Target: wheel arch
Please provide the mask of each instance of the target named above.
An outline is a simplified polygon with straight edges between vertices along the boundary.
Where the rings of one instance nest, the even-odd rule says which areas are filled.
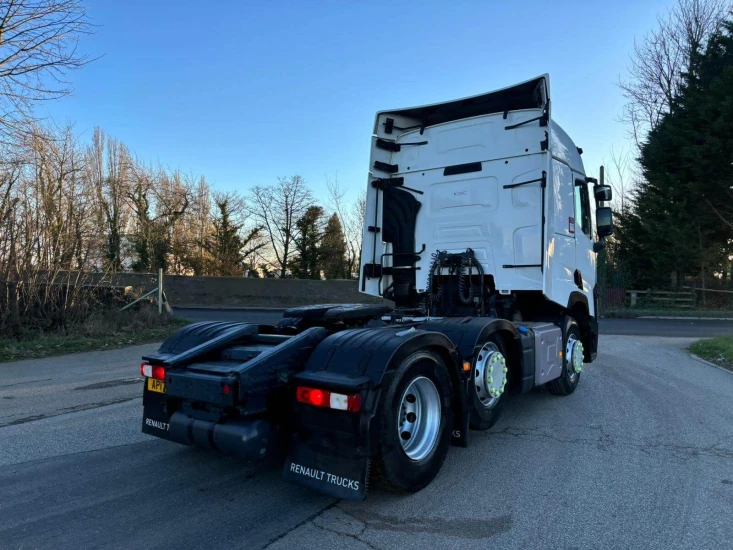
[[[380,452],[380,424],[389,387],[402,362],[415,352],[422,350],[437,353],[446,365],[451,380],[460,379],[460,366],[459,357],[452,342],[443,334],[405,326],[349,329],[331,334],[317,345],[304,365],[304,370],[293,377],[294,383],[342,393],[359,393],[362,399],[360,412],[354,414],[293,402],[291,432],[292,440],[283,476],[302,485],[311,486],[338,497],[359,500],[365,498],[370,463]],[[292,471],[293,465],[306,465],[359,482],[357,491],[349,491],[326,482],[303,477]],[[454,388],[453,401],[459,408],[454,415],[454,425],[464,406]]]
[[[590,311],[589,305],[588,298],[584,293],[577,291],[573,291],[570,295],[568,299],[567,310],[570,311],[577,309],[582,306],[588,316]]]
[[[585,362],[591,362],[596,356],[598,344],[598,326],[597,319],[590,315],[590,311],[588,299],[585,294],[576,291],[571,294],[568,301],[567,315],[575,320],[579,327],[585,352],[584,357]],[[563,333],[565,334],[567,326],[567,322],[563,327]]]
[[[492,334],[497,333],[502,339],[509,355],[508,359],[518,367],[511,370],[509,382],[510,390],[521,392],[529,391],[534,381],[534,365],[525,360],[520,332],[515,324],[505,319],[493,318],[447,318],[420,324],[421,328],[440,332],[448,336],[455,345],[462,361],[468,360],[472,361],[485,342]]]
[[[404,360],[417,351],[426,350],[437,354],[444,361],[453,386],[452,391],[454,411],[454,433],[461,430],[458,420],[467,416],[462,387],[463,378],[460,357],[453,343],[446,335],[439,332],[411,327],[382,327],[378,328],[352,329],[332,334],[318,345],[306,363],[304,370],[311,381],[322,381],[325,388],[329,388],[329,380],[335,375],[342,379],[363,380],[368,387],[366,404],[374,418],[381,403],[381,397]],[[454,434],[454,443],[465,445],[465,441],[456,442]],[[367,425],[366,431],[374,432]],[[465,438],[465,434],[461,433],[461,438]]]
[[[452,341],[444,334],[434,331],[416,330],[414,335],[396,346],[385,368],[382,378],[374,381],[379,388],[386,390],[403,361],[414,353],[422,350],[434,353],[440,357],[445,364],[452,385],[451,392],[454,417],[452,431],[452,440],[454,445],[467,447],[467,428],[463,427],[467,421],[468,411],[464,387],[464,376],[462,372],[462,361]],[[380,399],[383,392],[379,392]],[[371,433],[377,433],[374,429]]]
[[[510,365],[518,367],[509,370],[509,385],[510,391],[522,393],[521,392],[525,391],[523,381],[526,375],[523,358],[523,351],[522,346],[517,334],[502,328],[495,331],[502,339],[503,343],[508,356],[507,359]]]

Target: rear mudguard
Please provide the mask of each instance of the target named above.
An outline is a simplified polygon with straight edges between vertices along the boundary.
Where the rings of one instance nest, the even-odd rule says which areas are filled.
[[[167,367],[177,367],[183,365],[225,346],[239,338],[257,333],[259,326],[252,324],[228,322],[199,322],[181,328],[165,340],[157,352],[143,357],[143,360],[155,365],[163,365]]]
[[[490,335],[496,332],[500,333],[506,343],[510,362],[520,368],[513,372],[510,381],[510,390],[517,393],[523,393],[528,391],[533,387],[535,378],[535,368],[532,344],[522,345],[522,338],[532,339],[525,327],[519,327],[505,319],[481,317],[464,317],[462,318],[448,318],[431,320],[420,324],[419,329],[439,332],[447,336],[454,344],[462,361],[467,361],[471,362],[477,353],[486,342]]]
[[[463,387],[466,379],[453,343],[445,335],[435,332],[403,327],[380,328],[347,330],[333,334],[320,343],[311,355],[303,372],[294,377],[295,385],[310,386],[337,392],[360,394],[362,405],[359,414],[293,403],[293,435],[283,474],[284,479],[340,498],[362,500],[366,497],[369,465],[373,450],[378,448],[379,431],[377,421],[382,391],[389,387],[395,372],[403,360],[416,351],[429,348],[441,355],[447,365],[454,387],[453,407],[455,412],[454,437],[465,438],[468,413]]]

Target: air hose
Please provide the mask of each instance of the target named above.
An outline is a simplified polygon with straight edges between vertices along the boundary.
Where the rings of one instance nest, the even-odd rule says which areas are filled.
[[[470,304],[473,302],[474,292],[474,288],[470,279],[472,272],[472,264],[470,259],[466,257],[462,259],[459,270],[458,293],[460,301],[465,304]],[[466,282],[468,282],[468,293],[465,292]],[[468,275],[466,275],[466,265],[469,269]]]
[[[427,284],[426,292],[428,299],[432,302],[438,301],[442,296],[442,287],[439,280],[440,272],[438,274],[438,279],[434,286],[433,281],[433,277],[436,267],[439,267],[439,261],[440,251],[434,251],[431,256],[431,262]]]

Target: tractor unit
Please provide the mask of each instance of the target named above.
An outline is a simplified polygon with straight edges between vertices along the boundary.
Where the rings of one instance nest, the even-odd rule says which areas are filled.
[[[362,293],[387,299],[390,305],[356,304],[324,304],[288,309],[277,325],[204,321],[183,328],[163,343],[158,352],[143,358],[144,392],[143,432],[180,444],[203,446],[253,459],[285,455],[283,478],[340,498],[361,500],[374,483],[407,493],[422,489],[438,474],[450,446],[467,447],[472,430],[487,430],[497,422],[509,394],[521,394],[541,385],[555,395],[570,395],[579,384],[584,364],[595,360],[598,344],[596,257],[613,229],[610,210],[611,188],[586,176],[580,150],[552,118],[549,77],[545,75],[514,86],[468,98],[418,107],[385,110],[377,113],[372,134],[359,287]]]

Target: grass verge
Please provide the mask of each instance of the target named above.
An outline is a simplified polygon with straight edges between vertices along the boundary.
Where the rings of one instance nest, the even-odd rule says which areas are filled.
[[[602,317],[611,318],[635,318],[647,316],[682,317],[724,318],[733,318],[733,310],[704,310],[682,309],[658,309],[626,308],[624,309],[607,311],[602,313]]]
[[[689,348],[692,353],[713,363],[733,371],[733,335],[709,339],[703,339],[696,342]]]
[[[162,341],[180,327],[189,323],[167,315],[159,316],[154,308],[146,308],[133,312],[106,312],[92,315],[82,323],[68,327],[65,331],[47,332],[27,332],[19,340],[0,337],[0,362],[15,361],[25,359],[41,358],[79,352],[112,349],[132,345]]]

